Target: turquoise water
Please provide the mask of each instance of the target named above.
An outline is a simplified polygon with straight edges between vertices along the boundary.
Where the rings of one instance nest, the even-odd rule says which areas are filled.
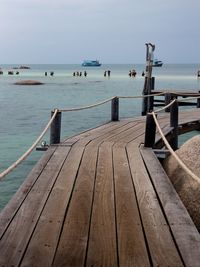
[[[0,130],[0,171],[4,170],[28,149],[44,128],[50,117],[50,111],[56,108],[64,108],[77,107],[91,104],[116,95],[141,95],[142,92],[144,79],[141,74],[144,69],[144,65],[140,64],[132,65],[104,65],[94,68],[85,68],[78,65],[28,65],[32,68],[28,70],[19,70],[19,75],[9,76],[6,72],[17,65],[1,65],[4,75],[0,75],[0,121],[1,125]],[[155,89],[165,88],[187,90],[200,90],[200,80],[197,79],[196,73],[200,66],[196,64],[180,65],[176,64],[170,65],[165,64],[162,68],[154,68],[153,74],[156,78]],[[110,103],[94,109],[79,112],[65,113],[62,117],[62,138],[69,136],[107,121],[110,119]],[[33,166],[43,153],[34,151],[31,156],[13,172],[7,176],[5,180],[0,183],[0,209],[4,206],[17,189]],[[129,117],[141,114],[141,100],[130,100],[120,99],[120,117]],[[14,85],[14,81],[29,79],[38,80],[45,83],[44,85],[34,86],[24,86]],[[73,77],[72,73],[75,71],[84,71],[85,69],[88,73],[88,77]],[[134,68],[138,72],[136,78],[131,78],[128,76],[129,70]],[[111,70],[111,77],[103,77],[104,70]],[[49,132],[44,138],[49,143]],[[50,70],[55,72],[53,78],[49,74]],[[48,76],[43,75],[46,70],[48,72]]]

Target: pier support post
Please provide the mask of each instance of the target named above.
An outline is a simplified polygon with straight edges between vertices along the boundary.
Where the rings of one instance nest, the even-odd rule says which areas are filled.
[[[165,105],[167,105],[171,102],[172,98],[172,94],[170,93],[166,93],[165,96]],[[169,107],[165,109],[165,112],[170,112],[170,107]]]
[[[156,126],[154,119],[152,114],[148,113],[146,117],[146,125],[145,134],[144,147],[153,147],[155,143]]]
[[[173,127],[173,131],[172,138],[170,141],[170,144],[174,151],[175,150],[178,148],[178,103],[176,100],[170,107],[170,127]]]
[[[142,103],[142,110],[141,115],[144,116],[148,113],[146,112],[151,112],[153,110],[154,102],[154,97],[152,96],[148,96],[143,98]],[[154,90],[155,84],[155,77],[150,77],[152,78],[145,77],[144,87],[143,94],[144,96],[146,95],[150,95],[152,90]]]
[[[60,143],[61,129],[61,112],[59,111],[56,116],[54,120],[51,125],[50,132],[50,145],[55,144],[56,144]],[[53,116],[54,112],[55,111],[51,111],[51,117]]]
[[[147,104],[147,112],[151,112],[153,110],[154,102],[154,96],[149,96],[147,102],[148,106]],[[155,81],[155,77],[151,77],[150,82],[150,87],[151,85],[149,94],[153,93],[152,92],[153,89],[154,91]]]
[[[112,99],[111,104],[111,120],[114,121],[118,121],[119,119],[119,99],[120,98],[116,97]]]
[[[147,102],[147,97],[143,97],[142,102],[142,110],[141,115],[144,116],[147,114],[147,104],[148,100]],[[147,77],[145,77],[144,84],[143,94],[144,96],[147,95]]]

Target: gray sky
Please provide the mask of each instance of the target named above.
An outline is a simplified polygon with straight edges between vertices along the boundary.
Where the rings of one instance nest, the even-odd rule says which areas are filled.
[[[0,29],[1,35],[0,48],[1,54],[0,59],[0,63],[31,63],[35,64],[40,63],[80,63],[85,59],[98,59],[103,63],[144,63],[145,59],[145,43],[150,42],[156,44],[155,57],[162,60],[166,63],[200,63],[200,43],[199,22],[200,0],[97,0],[0,0]]]

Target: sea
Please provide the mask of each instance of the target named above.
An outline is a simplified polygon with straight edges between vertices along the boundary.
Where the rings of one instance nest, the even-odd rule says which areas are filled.
[[[17,69],[20,65],[13,64],[5,65],[0,65],[3,75],[0,75],[0,172],[7,168],[21,156],[34,142],[43,130],[50,118],[51,111],[57,108],[62,109],[80,107],[100,102],[113,96],[136,96],[142,94],[144,83],[144,78],[141,73],[145,70],[145,64],[104,64],[100,67],[82,67],[81,64],[51,65],[28,65],[31,69]],[[200,64],[165,64],[161,67],[157,67],[153,69],[153,75],[155,78],[155,89],[182,90],[186,90],[200,91],[200,79],[197,78],[197,72],[200,68]],[[92,109],[74,112],[62,113],[62,130],[61,139],[68,137],[97,126],[110,120],[110,103]],[[38,151],[34,151],[26,160],[0,182],[0,210],[3,208],[17,190],[33,167],[45,152]],[[139,116],[141,113],[141,99],[120,99],[120,118]],[[15,85],[16,82],[21,80],[36,80],[45,84],[35,86]],[[184,142],[198,132],[194,132],[185,135],[180,138],[180,143]],[[73,72],[82,72],[87,71],[87,76],[73,76]],[[135,69],[137,73],[136,77],[129,77],[129,71]],[[48,145],[49,141],[49,132],[42,138]],[[110,70],[111,72],[110,77],[104,76],[104,72]],[[13,71],[14,75],[8,75],[8,71]],[[55,72],[52,77],[49,72]],[[18,70],[19,74],[15,74]]]

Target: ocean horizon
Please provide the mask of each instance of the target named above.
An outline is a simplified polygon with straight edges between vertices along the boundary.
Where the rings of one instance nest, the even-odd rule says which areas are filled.
[[[30,69],[14,69],[20,64],[1,64],[0,66],[3,73],[0,77],[0,104],[1,108],[0,117],[1,126],[0,131],[0,171],[2,171],[11,165],[15,161],[28,149],[41,133],[50,117],[51,110],[58,108],[70,108],[88,105],[101,101],[116,95],[127,96],[141,95],[143,90],[144,80],[142,73],[145,69],[145,64],[104,64],[100,67],[83,67],[79,64],[29,64]],[[200,67],[200,64],[164,64],[162,68],[153,68],[153,75],[155,78],[155,89],[184,90],[200,91],[200,79],[197,78],[197,72]],[[109,103],[94,109],[77,112],[66,113],[62,115],[62,134],[61,139],[74,135],[88,129],[109,121],[110,119],[110,103]],[[1,182],[0,187],[0,211],[9,200],[35,164],[43,154],[43,152],[34,151],[27,159]],[[141,100],[127,99],[120,99],[120,118],[139,116],[141,113]],[[30,86],[25,86],[15,85],[14,83],[21,80],[30,80],[40,80],[44,85]],[[82,77],[73,76],[73,72],[82,72],[87,71],[87,77],[81,76]],[[137,73],[135,78],[129,77],[128,72],[134,68]],[[104,77],[104,71],[111,70],[111,76]],[[43,139],[49,144],[49,133],[47,133]],[[8,75],[9,70],[13,70],[13,75]],[[52,77],[49,72],[55,72]],[[190,134],[185,138],[190,138]],[[15,73],[19,70],[19,74]]]

